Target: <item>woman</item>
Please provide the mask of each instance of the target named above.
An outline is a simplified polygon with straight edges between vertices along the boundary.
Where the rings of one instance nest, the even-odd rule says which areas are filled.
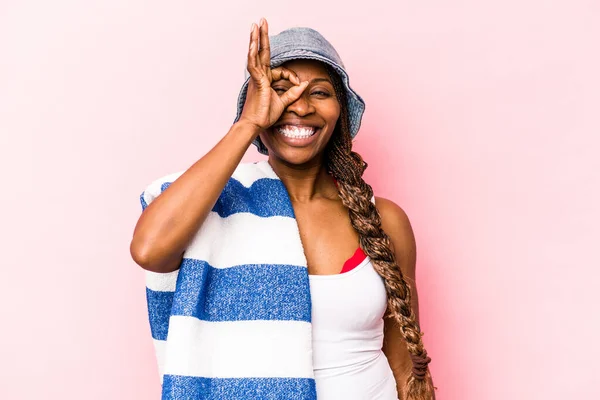
[[[409,220],[401,208],[390,200],[373,196],[372,188],[361,178],[367,165],[358,154],[352,151],[352,139],[358,131],[364,107],[362,99],[349,87],[347,76],[337,52],[318,32],[307,28],[291,28],[269,39],[267,21],[262,18],[259,25],[252,24],[247,66],[249,78],[240,93],[237,116],[231,129],[219,143],[173,182],[140,216],[131,244],[131,254],[136,263],[148,271],[164,274],[177,270],[182,262],[183,253],[208,216],[251,143],[255,144],[261,153],[268,154],[268,165],[284,184],[292,204],[307,262],[312,303],[312,344],[316,392],[319,400],[354,399],[434,399],[432,382],[427,367],[430,360],[423,346],[418,321],[418,306],[415,282],[415,243]],[[248,393],[247,398],[274,398],[254,393]]]

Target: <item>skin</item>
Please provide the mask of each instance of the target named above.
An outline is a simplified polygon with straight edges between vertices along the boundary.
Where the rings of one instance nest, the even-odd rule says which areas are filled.
[[[301,81],[310,81],[309,85],[298,99],[286,107],[275,125],[282,122],[315,123],[322,127],[315,141],[305,146],[296,146],[288,143],[271,127],[261,131],[260,138],[269,151],[269,163],[287,188],[297,220],[310,274],[326,275],[339,273],[344,262],[353,255],[359,245],[358,235],[351,225],[347,209],[341,202],[334,182],[325,170],[324,157],[325,148],[332,135],[340,113],[340,107],[332,84],[325,68],[320,62],[313,60],[293,60],[282,65]],[[416,248],[414,234],[409,220],[403,209],[391,200],[376,196],[376,206],[382,218],[382,227],[391,240],[394,253],[407,282],[411,285],[413,307],[418,318],[418,301],[415,280]],[[412,364],[405,342],[396,323],[387,318],[384,324],[384,340],[383,351],[387,358],[396,380],[399,398],[404,398],[403,387],[411,372]],[[272,83],[272,88],[280,95],[295,84],[290,80],[281,80]]]

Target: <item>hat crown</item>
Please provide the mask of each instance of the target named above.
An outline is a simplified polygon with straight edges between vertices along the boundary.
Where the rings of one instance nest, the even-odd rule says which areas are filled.
[[[283,60],[289,61],[295,58],[301,58],[300,53],[310,52],[318,55],[335,63],[343,68],[345,68],[340,56],[331,43],[316,30],[308,27],[292,27],[280,32],[280,33],[269,37],[270,44],[271,64],[271,68],[281,65]],[[249,79],[250,75],[246,67],[245,72],[245,79]],[[297,57],[291,57],[292,53],[298,55]]]

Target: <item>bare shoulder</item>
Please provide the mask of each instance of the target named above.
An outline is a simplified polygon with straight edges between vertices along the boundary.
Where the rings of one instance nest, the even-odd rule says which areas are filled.
[[[397,204],[393,201],[385,198],[376,196],[375,201],[376,207],[381,217],[383,231],[389,236],[393,249],[394,253],[404,275],[410,280],[414,280],[415,273],[416,251],[416,245],[413,230],[407,213]]]
[[[381,217],[383,230],[390,236],[390,239],[400,239],[404,236],[408,235],[412,237],[413,235],[412,227],[408,216],[404,210],[397,204],[393,201],[385,198],[376,196],[375,201],[376,207]]]

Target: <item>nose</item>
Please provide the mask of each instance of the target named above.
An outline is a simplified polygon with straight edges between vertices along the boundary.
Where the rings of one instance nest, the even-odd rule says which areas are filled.
[[[293,112],[299,116],[307,115],[315,112],[315,108],[310,101],[309,94],[306,89],[301,96],[295,101],[287,106],[286,111]]]

